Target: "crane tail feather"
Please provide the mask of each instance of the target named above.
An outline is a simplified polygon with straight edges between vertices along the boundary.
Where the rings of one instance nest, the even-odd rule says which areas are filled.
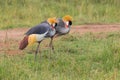
[[[28,36],[25,36],[21,42],[20,41],[19,49],[22,50],[26,48],[28,44]]]

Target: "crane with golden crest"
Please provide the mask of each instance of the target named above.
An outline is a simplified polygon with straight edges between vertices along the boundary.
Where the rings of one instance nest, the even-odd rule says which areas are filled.
[[[32,45],[32,44],[37,42],[38,44],[38,45],[35,52],[35,61],[36,59],[38,51],[39,53],[39,48],[40,44],[43,40],[43,39],[47,38],[52,37],[54,36],[56,32],[55,27],[57,26],[57,22],[56,18],[49,18],[45,21],[44,21],[38,25],[33,27],[30,29],[25,33],[25,37],[23,39],[20,43],[19,48],[21,50],[25,49],[28,45]]]
[[[51,37],[51,40],[49,46],[50,46],[52,50],[54,50],[53,41],[54,36],[60,36],[68,34],[70,31],[73,19],[72,18],[70,15],[66,15],[62,18],[57,18],[57,26],[55,27],[56,31],[55,35]]]

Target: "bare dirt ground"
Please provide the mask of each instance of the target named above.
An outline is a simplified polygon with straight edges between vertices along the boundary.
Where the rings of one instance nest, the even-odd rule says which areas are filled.
[[[15,50],[14,50],[13,46],[14,48],[15,44],[18,44],[19,45],[20,40],[24,37],[24,33],[30,28],[14,28],[16,29],[1,30],[0,31],[0,53],[3,53],[1,52],[7,51],[7,53],[17,53],[21,51]],[[108,25],[84,25],[72,26],[70,33],[71,34],[75,33],[79,33],[81,35],[89,32],[94,33],[99,33],[104,32],[102,33],[111,32],[120,31],[120,24],[115,24],[111,25],[112,24]]]

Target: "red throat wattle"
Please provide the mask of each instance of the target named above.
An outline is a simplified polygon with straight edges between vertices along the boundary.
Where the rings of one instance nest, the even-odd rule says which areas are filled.
[[[65,24],[65,28],[68,28],[68,25]]]
[[[51,25],[52,29],[53,31],[54,29],[53,25],[52,27]]]

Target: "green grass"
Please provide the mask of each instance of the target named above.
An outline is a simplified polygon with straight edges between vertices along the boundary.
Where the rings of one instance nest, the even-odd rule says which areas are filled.
[[[88,33],[84,35],[72,35],[64,36],[58,39],[54,40],[55,49],[55,53],[52,53],[50,58],[50,50],[48,49],[43,49],[45,41],[41,45],[41,55],[42,57],[40,59],[40,55],[38,55],[37,60],[38,61],[34,62],[34,54],[26,54],[29,53],[33,53],[35,52],[30,52],[31,48],[32,47],[28,47],[24,52],[25,55],[16,55],[10,56],[3,53],[4,54],[0,54],[0,80],[119,80],[120,78],[120,33],[118,32],[114,32],[116,33],[108,33],[106,34],[102,33],[96,34]],[[33,47],[34,47],[35,50],[35,44]]]
[[[108,23],[112,24],[113,23],[120,23],[120,16],[119,18],[120,11],[119,6],[120,8],[119,2],[120,4],[120,0],[3,0],[5,1],[0,0],[0,29],[12,28],[19,27],[30,27],[40,23],[41,21],[45,20],[49,17],[62,17],[67,14],[72,15],[74,20],[73,23],[75,25],[91,23],[104,23],[102,24]]]

